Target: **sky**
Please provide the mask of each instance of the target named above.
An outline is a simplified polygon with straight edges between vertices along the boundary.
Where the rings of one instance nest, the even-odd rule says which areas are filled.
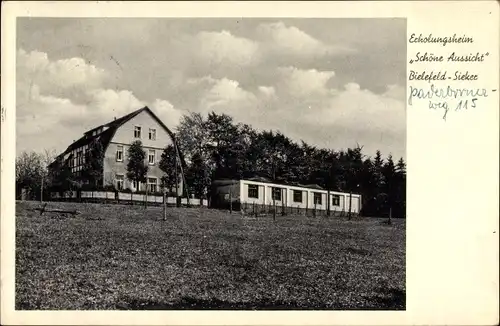
[[[311,19],[201,18],[17,18],[16,93],[16,151],[42,151],[46,149],[61,152],[87,130],[145,106],[150,107],[168,127],[174,130],[183,115],[193,111],[207,114],[212,111],[229,114],[238,122],[246,123],[259,130],[278,130],[296,141],[304,140],[312,145],[336,150],[361,145],[366,155],[373,156],[378,148],[384,156],[392,154],[395,159],[406,158],[406,107],[405,103],[406,67],[406,20],[389,18],[339,19]]]

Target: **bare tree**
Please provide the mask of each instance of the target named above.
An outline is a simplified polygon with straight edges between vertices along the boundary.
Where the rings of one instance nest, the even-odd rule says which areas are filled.
[[[30,193],[31,196],[36,196],[34,193],[40,191],[40,200],[43,201],[43,192],[46,186],[49,165],[53,160],[55,156],[55,151],[45,149],[42,154],[34,151],[29,152],[23,151],[16,159],[16,186],[20,189],[27,189]]]
[[[49,165],[53,162],[56,156],[56,151],[53,149],[44,149],[43,155],[42,153],[41,156],[41,160],[42,166],[40,194],[40,201],[43,202],[43,198],[44,188],[48,187],[47,182],[48,181],[50,182],[47,177],[48,177],[49,173],[48,169]]]

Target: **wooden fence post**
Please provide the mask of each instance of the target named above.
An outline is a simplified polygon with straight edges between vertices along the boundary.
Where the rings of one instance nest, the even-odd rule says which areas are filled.
[[[40,197],[40,203],[43,203],[43,195],[44,179],[43,174],[42,172],[41,181]]]
[[[144,204],[145,208],[146,209],[147,209],[148,195],[148,180],[146,176],[146,190],[144,198],[145,200]]]
[[[167,218],[166,199],[166,190],[165,188],[163,195],[163,219],[165,222]]]
[[[230,214],[232,214],[233,207],[232,206],[232,189],[230,188],[229,190],[229,194]]]
[[[352,192],[350,192],[349,199],[349,207],[348,218],[350,221],[351,217],[352,203]]]
[[[276,201],[273,193],[273,220],[276,220]]]

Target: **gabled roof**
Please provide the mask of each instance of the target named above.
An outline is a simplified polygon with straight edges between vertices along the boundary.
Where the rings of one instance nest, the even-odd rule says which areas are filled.
[[[162,128],[164,128],[171,137],[174,138],[174,135],[168,127],[146,106],[140,109],[139,109],[119,118],[107,123],[86,131],[82,137],[71,144],[67,148],[62,154],[57,157],[57,160],[61,158],[66,154],[77,148],[90,144],[97,141],[101,142],[103,149],[106,150],[117,129],[124,124],[136,116],[143,112],[147,112],[151,115],[153,119],[159,123]],[[104,131],[96,135],[92,135],[92,133],[101,128],[107,128]],[[184,159],[181,154],[181,160],[184,164]]]

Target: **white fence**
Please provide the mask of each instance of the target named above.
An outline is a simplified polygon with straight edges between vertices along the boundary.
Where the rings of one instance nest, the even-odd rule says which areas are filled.
[[[72,201],[76,200],[89,201],[112,201],[133,203],[135,202],[140,203],[144,203],[146,202],[154,204],[163,204],[165,196],[153,195],[137,194],[133,193],[101,191],[81,191],[79,197],[77,191],[68,191],[61,194],[57,192],[51,192],[51,199],[56,201],[59,200],[67,200]],[[181,205],[201,206],[208,206],[208,201],[205,199],[201,200],[197,198],[189,198],[189,204],[187,198],[181,198]],[[166,197],[166,203],[170,205],[176,205],[176,197]]]

